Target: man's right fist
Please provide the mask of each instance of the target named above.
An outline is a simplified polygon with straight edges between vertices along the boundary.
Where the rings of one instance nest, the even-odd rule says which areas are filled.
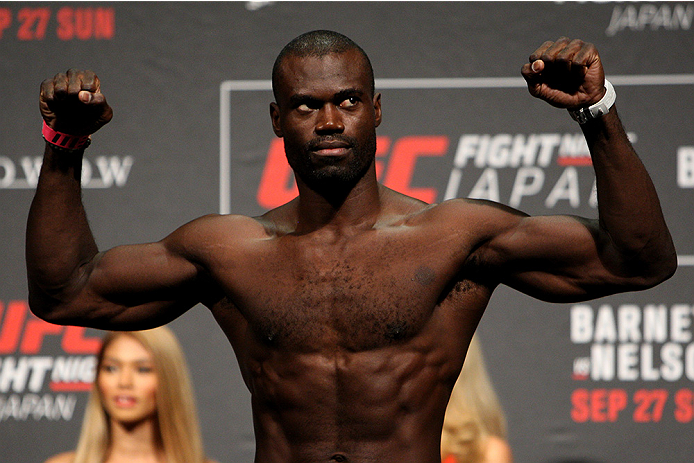
[[[82,71],[71,69],[64,74],[60,73],[42,82],[40,93],[40,109],[42,116],[47,124],[56,131],[72,135],[86,135],[94,133],[113,118],[113,112],[100,90],[100,82],[97,76],[91,71]]]

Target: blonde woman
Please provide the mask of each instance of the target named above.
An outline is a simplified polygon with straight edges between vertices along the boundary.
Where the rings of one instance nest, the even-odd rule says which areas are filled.
[[[486,370],[478,337],[475,334],[469,347],[462,371],[453,389],[447,408],[444,421],[441,446],[443,463],[511,463],[513,459],[511,450],[506,439],[506,423],[502,408],[493,388]]]
[[[150,330],[131,332],[107,332],[97,358],[97,371],[94,386],[90,394],[80,436],[76,450],[51,457],[46,463],[146,463],[213,463],[205,458],[191,383],[184,355],[174,334],[166,326]]]

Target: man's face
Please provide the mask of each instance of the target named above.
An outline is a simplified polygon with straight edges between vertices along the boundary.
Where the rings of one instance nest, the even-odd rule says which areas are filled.
[[[284,138],[285,150],[290,165],[298,177],[313,189],[332,188],[342,185],[354,185],[366,172],[374,161],[376,145],[375,129],[381,122],[380,95],[372,96],[370,75],[364,57],[355,49],[339,54],[330,54],[319,57],[286,57],[281,66],[277,89],[277,102],[270,105],[273,127],[276,135]]]

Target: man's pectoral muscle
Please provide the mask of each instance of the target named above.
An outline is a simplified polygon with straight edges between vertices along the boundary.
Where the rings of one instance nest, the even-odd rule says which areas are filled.
[[[390,459],[401,454],[405,461],[432,461],[438,450],[437,425],[464,358],[467,345],[489,299],[492,290],[466,273],[460,264],[464,261],[463,242],[444,235],[445,228],[428,230],[425,220],[375,227],[344,239],[325,240],[322,234],[279,234],[245,242],[242,253],[230,252],[226,259],[217,254],[211,276],[222,285],[225,296],[210,308],[233,345],[246,383],[253,396],[259,459],[282,441],[289,452],[273,461],[323,461],[339,449],[353,456],[364,452]]]

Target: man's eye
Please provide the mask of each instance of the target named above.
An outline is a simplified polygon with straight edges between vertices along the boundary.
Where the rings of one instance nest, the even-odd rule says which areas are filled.
[[[298,106],[297,109],[299,112],[306,113],[311,111],[311,109],[308,104],[305,103]]]
[[[350,108],[356,106],[359,100],[355,97],[349,97],[347,98],[341,102],[340,106],[344,108]]]

